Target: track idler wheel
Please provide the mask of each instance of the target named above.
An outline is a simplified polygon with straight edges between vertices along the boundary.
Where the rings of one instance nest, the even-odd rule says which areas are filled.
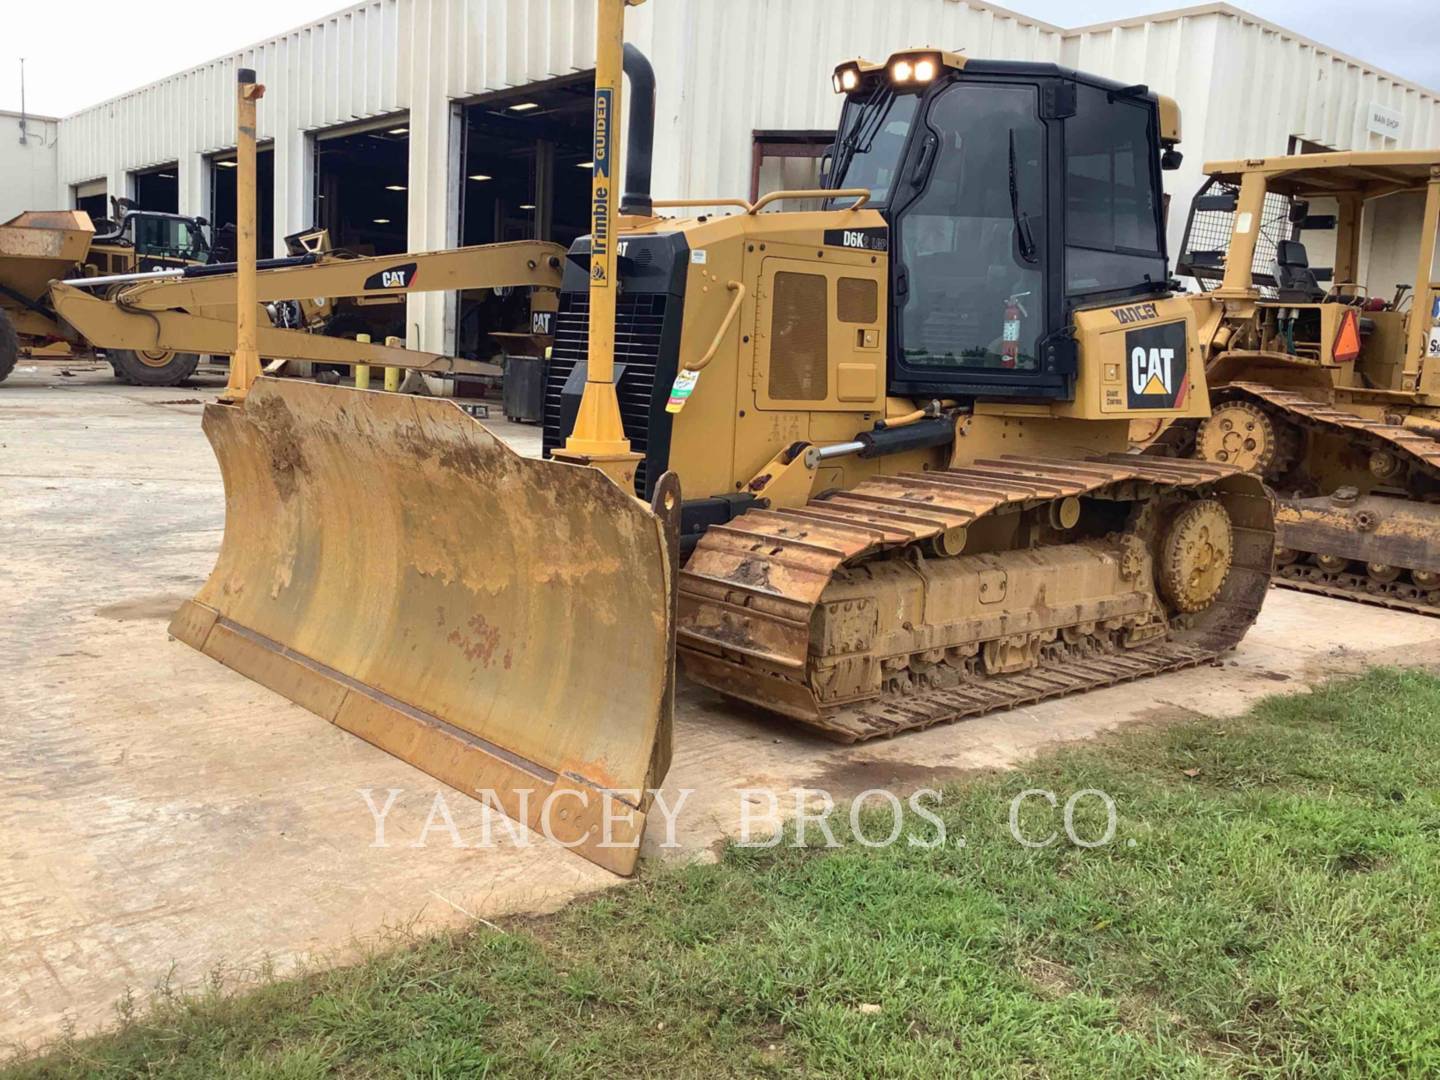
[[[1289,454],[1282,449],[1283,434],[1272,417],[1259,407],[1243,400],[1215,404],[1210,417],[1201,423],[1196,436],[1196,456],[1203,460],[1231,465],[1266,478],[1274,478],[1284,471]]]
[[[1191,503],[1179,511],[1166,533],[1160,549],[1157,584],[1162,595],[1174,608],[1183,613],[1193,613],[1206,609],[1221,592],[1231,567],[1234,551],[1234,539],[1229,516],[1220,502],[1212,498]]]

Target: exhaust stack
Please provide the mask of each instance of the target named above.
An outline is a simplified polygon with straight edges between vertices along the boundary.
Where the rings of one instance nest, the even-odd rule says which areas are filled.
[[[621,197],[620,212],[627,215],[648,216],[653,215],[652,179],[654,128],[656,105],[656,82],[653,67],[644,53],[636,46],[626,42],[623,52],[623,69],[628,81],[630,96],[626,158],[625,189]]]

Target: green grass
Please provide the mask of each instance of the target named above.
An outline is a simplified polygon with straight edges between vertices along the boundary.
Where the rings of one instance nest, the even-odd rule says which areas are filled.
[[[636,885],[594,897],[555,916],[423,941],[350,967],[234,994],[215,989],[190,998],[162,997],[101,1039],[61,1041],[42,1058],[11,1065],[7,1077],[167,1075],[181,1077],[604,1075],[700,1077],[818,1074],[841,1076],[1377,1076],[1440,1075],[1440,680],[1417,673],[1379,672],[1312,693],[1269,699],[1244,718],[1136,730],[1051,754],[1019,771],[987,775],[946,789],[940,812],[950,839],[943,848],[728,849],[717,865],[649,867]],[[1009,803],[1024,788],[1049,788],[1062,800],[1085,787],[1108,791],[1119,812],[1115,839],[1104,847],[1023,848],[1009,836]],[[1045,836],[1061,816],[1032,798],[1020,819],[1029,836]],[[1081,837],[1100,836],[1106,823],[1100,800],[1086,799],[1075,819]],[[870,836],[884,834],[889,817],[866,819]]]

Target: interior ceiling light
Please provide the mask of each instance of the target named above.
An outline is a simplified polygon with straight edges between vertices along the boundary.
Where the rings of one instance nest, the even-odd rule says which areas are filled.
[[[508,107],[511,111],[522,112],[532,110],[539,107],[539,104],[534,102],[522,102]]]
[[[386,186],[385,191],[402,192],[407,190],[406,185],[392,184]]]
[[[593,169],[594,165],[594,161],[587,161],[585,162],[577,163],[577,167],[584,169]]]
[[[385,218],[376,218],[372,219],[373,223],[379,225],[386,225],[391,223],[391,219]]]
[[[156,174],[158,178],[167,179],[175,179],[175,174],[163,172]]]
[[[469,181],[480,182],[484,182],[492,179],[491,175],[481,174],[475,174],[468,177]]]
[[[229,168],[238,168],[238,162],[233,160],[223,160],[215,162],[218,167]]]
[[[386,133],[390,135],[402,135],[407,134],[409,129],[405,126],[401,126],[393,129],[389,129]]]
[[[520,204],[519,209],[527,211],[532,211],[536,209],[536,204]]]

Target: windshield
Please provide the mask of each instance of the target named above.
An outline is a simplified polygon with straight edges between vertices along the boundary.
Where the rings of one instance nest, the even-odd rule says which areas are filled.
[[[919,98],[913,94],[897,96],[886,86],[882,86],[866,100],[848,99],[842,115],[831,187],[839,188],[864,188],[871,192],[871,204],[886,204],[889,200]]]
[[[208,248],[202,229],[190,219],[145,215],[136,215],[134,219],[134,243],[137,254],[202,261]]]
[[[939,137],[936,159],[921,195],[903,210],[895,224],[899,257],[909,284],[899,322],[904,364],[923,367],[1037,370],[1038,343],[1045,327],[1044,278],[1044,127],[1039,118],[1035,87],[956,83],[935,97],[924,122]]]

